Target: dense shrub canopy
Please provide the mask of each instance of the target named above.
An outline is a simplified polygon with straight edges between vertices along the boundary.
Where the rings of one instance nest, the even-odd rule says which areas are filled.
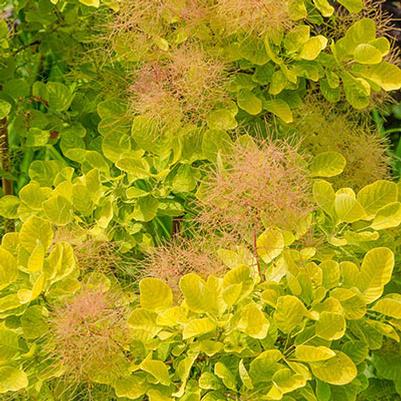
[[[399,92],[401,85],[400,55],[395,38],[398,28],[395,6],[383,0],[0,0],[0,400],[72,401],[97,400],[183,401],[268,400],[297,401],[356,401],[401,399],[401,244],[401,144]]]

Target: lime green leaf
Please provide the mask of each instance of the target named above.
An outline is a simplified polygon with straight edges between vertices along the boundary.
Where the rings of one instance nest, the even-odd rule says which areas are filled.
[[[49,329],[47,321],[48,319],[42,312],[42,307],[38,305],[34,305],[36,306],[29,307],[21,317],[21,325],[25,338],[30,339],[35,339],[40,337],[46,333]]]
[[[362,64],[377,64],[381,62],[382,60],[382,53],[375,47],[369,44],[362,43],[364,44],[360,44],[355,48],[354,55],[355,61]]]
[[[169,44],[167,40],[163,38],[159,37],[154,37],[154,42],[158,48],[164,51],[167,51],[169,48]]]
[[[274,320],[278,328],[285,333],[289,333],[298,325],[302,322],[307,311],[304,305],[297,297],[290,295],[286,295],[278,298],[276,308],[274,315]]]
[[[313,4],[314,3],[316,7],[324,17],[329,17],[333,14],[334,10],[334,6],[333,8],[328,1],[329,0],[313,0]]]
[[[316,335],[322,338],[330,341],[335,340],[342,338],[345,333],[346,327],[346,322],[344,317],[341,313],[323,311],[320,315],[315,327]]]
[[[348,102],[355,108],[359,110],[366,108],[369,104],[370,100],[371,88],[369,84],[365,79],[353,77],[350,73],[345,72],[342,76],[344,87],[345,95]]]
[[[321,209],[325,211],[328,215],[333,216],[335,212],[334,209],[335,193],[333,188],[331,184],[324,180],[315,180],[313,186],[313,197],[314,199]]]
[[[11,361],[12,361],[13,357],[18,353],[20,349],[19,344],[19,336],[13,331],[3,327],[0,327],[0,361],[1,365],[4,365]]]
[[[0,99],[0,119],[7,117],[11,110],[11,104],[2,99]]]
[[[332,297],[340,301],[343,311],[344,316],[346,319],[353,320],[361,319],[366,313],[366,302],[364,298],[356,288],[350,288],[352,289],[344,288],[334,288],[331,293]]]
[[[179,166],[175,175],[172,181],[172,188],[174,192],[179,193],[190,192],[195,189],[197,184],[196,175],[196,169],[189,165],[182,165]]]
[[[182,382],[181,386],[177,392],[173,393],[174,398],[175,397],[180,397],[184,394],[186,385],[193,365],[198,356],[197,352],[196,354],[192,354],[185,358],[180,361],[176,369],[176,373],[179,378],[180,378]]]
[[[29,257],[27,267],[30,272],[37,272],[42,270],[43,268],[45,254],[45,250],[42,244],[39,242],[33,250]]]
[[[311,175],[314,177],[332,177],[338,175],[342,173],[344,169],[346,164],[346,160],[341,154],[337,152],[330,151],[328,152],[321,153],[314,157],[310,166]]]
[[[199,387],[204,390],[210,390],[219,389],[221,386],[221,382],[218,377],[213,374],[214,373],[207,372],[203,372],[200,377],[199,380]]]
[[[235,114],[228,110],[223,109],[213,111],[208,115],[207,120],[208,124],[211,129],[224,130],[230,130],[236,128],[238,124],[235,118]]]
[[[333,260],[324,260],[319,266],[323,274],[322,284],[324,288],[329,289],[336,287],[339,285],[340,277],[340,268],[338,262],[337,262]]]
[[[208,356],[211,357],[215,355],[221,351],[225,345],[221,342],[210,340],[203,340],[199,342],[199,351],[204,353]]]
[[[115,163],[126,154],[127,158],[131,150],[131,142],[130,138],[127,134],[123,134],[117,135],[113,132],[109,132],[103,135],[102,146],[102,152],[107,158]]]
[[[148,164],[145,159],[139,158],[123,157],[115,163],[118,168],[123,171],[127,172],[130,176],[131,181],[147,178],[151,176],[150,169]]]
[[[146,382],[145,378],[140,377],[136,376],[128,376],[130,377],[125,377],[118,379],[114,385],[115,392],[118,397],[125,397],[129,399],[136,400],[145,394],[149,386]]]
[[[369,42],[370,45],[375,47],[376,49],[380,51],[380,52],[383,57],[389,53],[391,48],[391,44],[389,40],[385,37],[381,37]]]
[[[284,100],[280,99],[273,99],[275,100],[266,101],[264,104],[265,109],[269,112],[275,115],[284,121],[285,123],[289,123],[293,122],[293,115],[291,110],[289,106]]]
[[[233,284],[225,287],[223,291],[223,299],[226,304],[230,307],[234,305],[237,302],[241,295],[243,288],[242,284],[238,283],[239,284]]]
[[[255,95],[249,90],[244,89],[240,91],[237,97],[238,106],[242,109],[246,111],[248,113],[252,115],[256,115],[260,113],[262,110],[262,101]]]
[[[373,183],[362,188],[357,195],[357,199],[369,215],[374,215],[377,211],[385,206],[398,200],[398,191],[396,183],[384,180],[380,180]]]
[[[202,312],[207,311],[205,295],[206,295],[206,288],[205,290],[206,282],[200,277],[194,273],[190,273],[180,278],[179,286],[186,302],[188,306],[192,311],[197,312]]]
[[[17,294],[13,293],[14,294],[7,295],[0,298],[0,309],[1,317],[8,316],[8,314],[13,314],[11,313],[4,313],[10,311],[17,308],[21,306],[21,303],[19,298]]]
[[[48,257],[43,269],[46,276],[51,282],[55,282],[60,280],[66,277],[74,271],[76,267],[76,263],[72,247],[69,243],[65,242],[58,242],[52,249]]]
[[[22,202],[23,202],[31,208],[35,210],[41,210],[43,207],[43,203],[47,198],[47,191],[39,185],[39,183],[33,181],[23,187],[19,193],[19,196]],[[49,192],[52,193],[48,187]]]
[[[34,160],[29,167],[29,175],[32,180],[38,182],[41,186],[51,187],[53,184],[55,178],[58,174],[65,166],[61,161],[57,160],[46,160],[48,161]]]
[[[97,9],[100,5],[100,0],[79,0],[80,2],[81,3],[87,6],[96,7]]]
[[[267,335],[270,324],[262,311],[258,308],[256,304],[250,303],[241,308],[240,313],[240,319],[237,325],[237,329],[243,332],[253,338],[260,339],[264,339]]]
[[[344,49],[347,52],[351,54],[353,53],[355,49],[359,44],[368,43],[376,39],[376,24],[374,20],[368,18],[364,18],[354,23],[348,30],[344,38],[338,41]]]
[[[18,218],[18,208],[20,204],[20,200],[16,196],[10,195],[7,195],[0,197],[0,216],[1,216],[8,219],[14,219]]]
[[[400,342],[400,336],[392,325],[383,322],[372,320],[367,320],[367,323],[377,331],[387,337],[392,339],[398,343]]]
[[[253,389],[254,388],[251,377],[250,376],[243,362],[243,360],[242,359],[239,363],[239,368],[238,366],[240,378],[244,386],[249,389]]]
[[[195,319],[184,325],[183,334],[183,340],[193,337],[200,336],[215,330],[217,328],[216,327],[215,323],[208,318],[204,318],[200,319]]]
[[[364,8],[364,4],[363,0],[338,0],[338,2],[344,6],[349,11],[352,13],[358,13]]]
[[[273,382],[275,386],[279,389],[282,394],[289,393],[296,390],[296,389],[304,387],[306,384],[306,379],[302,375],[295,373],[289,368],[285,368],[277,371],[273,376]]]
[[[337,215],[340,222],[351,223],[362,219],[366,217],[366,213],[360,202],[352,196],[346,193],[337,193],[335,197],[334,205],[335,211]]]
[[[257,253],[265,263],[270,263],[274,259],[281,254],[284,248],[284,239],[283,235],[281,231],[275,228],[270,228],[266,230],[258,237],[256,247],[257,245]]]
[[[70,201],[64,197],[59,195],[56,195],[47,200],[43,204],[43,209],[47,216],[54,224],[62,226],[67,224],[71,222],[73,218],[73,212],[72,205]]]
[[[295,356],[298,360],[306,362],[312,362],[323,361],[332,358],[337,354],[332,350],[324,346],[298,345],[295,350]]]
[[[366,342],[364,341],[354,340],[350,340],[345,343],[341,348],[341,350],[351,358],[356,365],[357,365],[365,361],[368,356],[370,351],[368,346]]]
[[[232,372],[221,362],[217,362],[214,368],[214,372],[218,378],[219,377],[222,380],[225,386],[229,389],[236,391],[236,379]]]
[[[134,186],[132,187],[127,188],[126,193],[127,198],[131,200],[132,199],[148,196],[149,194],[148,192]]]
[[[30,254],[34,250],[36,246],[38,241],[42,244],[45,249],[48,249],[53,239],[53,232],[51,223],[36,216],[32,216],[24,223],[21,229],[19,237],[21,246],[27,250]]]
[[[140,291],[140,303],[142,308],[147,309],[158,311],[163,310],[169,308],[172,304],[173,300],[173,296],[172,291],[168,285],[160,279],[154,278],[145,278],[140,281],[139,285]]]
[[[293,20],[296,21],[306,18],[308,14],[307,9],[306,9],[304,0],[290,0],[288,6],[289,17]]]
[[[401,223],[401,202],[393,202],[395,203],[390,203],[378,210],[378,211],[371,225],[374,230],[381,230],[399,226]]]
[[[273,95],[277,95],[283,91],[286,87],[288,83],[288,80],[285,74],[280,70],[273,72],[273,74],[271,80],[269,89],[269,93]]]
[[[49,97],[48,104],[49,104],[49,108],[55,111],[59,112],[63,112],[68,110],[72,102],[74,96],[71,90],[65,85],[61,83],[57,82],[50,82],[46,85]]]
[[[254,383],[261,382],[270,382],[269,373],[272,375],[277,362],[283,357],[282,353],[277,349],[271,349],[263,352],[251,361],[250,366],[249,373]]]
[[[9,366],[0,367],[0,394],[3,394],[9,391],[18,391],[23,389],[28,386],[28,380],[27,376],[25,372],[18,368],[13,367]]]
[[[170,379],[167,365],[163,362],[158,360],[151,360],[151,354],[140,364],[140,368],[144,371],[152,375],[157,381],[159,383],[166,386],[170,384],[171,380]]]
[[[149,398],[149,401],[175,401],[168,395],[169,393],[168,391],[167,393],[157,389],[149,389],[146,394]]]
[[[318,35],[311,38],[304,44],[300,53],[299,56],[302,59],[311,61],[316,59],[319,55],[322,50],[326,48],[328,41],[325,37],[321,35]]]
[[[152,220],[156,217],[158,208],[160,204],[158,200],[152,196],[146,196],[148,197],[139,198],[136,203],[134,211],[132,214],[132,216],[135,220],[143,222],[147,222]]]
[[[8,251],[4,247],[0,247],[0,291],[7,287],[16,280],[18,273],[17,265],[17,261],[15,257]]]
[[[397,319],[401,319],[401,296],[398,294],[391,294],[380,300],[373,306],[372,310],[383,314],[386,316]]]
[[[386,91],[400,90],[401,86],[401,69],[397,66],[384,61],[382,63],[373,65],[363,65],[355,66],[354,72],[361,76],[367,80],[372,82],[380,87]]]
[[[335,385],[345,385],[349,383],[356,377],[357,373],[357,369],[353,361],[345,354],[341,352],[337,352],[336,356],[325,361],[310,363],[311,368],[314,375],[320,380],[327,383]]]
[[[301,46],[307,42],[310,37],[310,27],[306,25],[300,25],[295,27],[289,32],[287,34],[284,40],[284,44],[287,50],[291,52],[297,51]]]
[[[139,308],[132,311],[128,319],[128,323],[133,329],[138,330],[139,333],[145,333],[151,338],[155,336],[161,330],[158,326],[156,322],[157,315],[155,312]]]
[[[331,390],[330,385],[329,385],[326,383],[319,380],[316,380],[316,394],[318,401],[330,401],[331,397]]]
[[[394,254],[390,249],[383,247],[375,248],[368,251],[363,259],[359,279],[357,283],[358,288],[362,291],[367,302],[370,303],[376,300],[382,295],[384,287],[390,280],[391,278],[394,266]]]

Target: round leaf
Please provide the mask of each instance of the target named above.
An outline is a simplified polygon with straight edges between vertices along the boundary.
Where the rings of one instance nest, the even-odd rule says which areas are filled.
[[[249,90],[242,90],[238,95],[237,99],[238,105],[239,107],[247,112],[252,115],[256,115],[260,113],[262,110],[262,101],[255,95]]]
[[[366,217],[365,211],[360,203],[352,196],[346,193],[337,193],[335,199],[334,205],[336,213],[340,222],[351,223],[362,219]]]
[[[323,361],[331,358],[337,355],[332,349],[322,346],[316,346],[302,345],[298,345],[295,350],[295,356],[298,360],[306,362],[312,362]]]
[[[257,240],[257,253],[262,259],[265,263],[269,263],[278,256],[282,253],[285,244],[283,235],[281,231],[277,229],[273,228],[268,228],[265,232],[261,234]]]
[[[398,198],[398,191],[396,183],[384,180],[379,180],[366,186],[359,191],[357,195],[357,199],[369,215],[374,215],[377,211],[390,203],[397,202]]]
[[[381,62],[382,60],[382,53],[375,47],[369,44],[361,44],[356,47],[356,48],[354,52],[354,57],[356,62],[363,64],[377,64]]]
[[[11,110],[11,104],[2,99],[0,99],[0,119],[6,118],[8,114],[9,114]]]
[[[18,391],[23,389],[28,386],[28,379],[26,373],[19,369],[14,367],[8,366],[0,367],[0,395],[9,391]]]
[[[310,363],[311,368],[314,375],[320,380],[327,383],[335,385],[345,385],[349,383],[356,377],[357,373],[357,369],[353,361],[345,354],[341,352],[337,352],[336,356],[325,361],[320,362]]]
[[[378,210],[378,211],[371,225],[374,230],[381,230],[399,226],[401,223],[401,202],[395,202],[389,204]]]
[[[311,175],[314,177],[331,177],[336,176],[342,173],[344,169],[346,164],[346,159],[339,153],[330,151],[328,152],[321,153],[314,158],[311,163],[310,168]]]
[[[361,270],[359,275],[359,279],[357,283],[358,288],[362,291],[365,298],[368,303],[373,302],[381,296],[385,285],[390,281],[394,266],[394,254],[390,249],[383,247],[375,248],[367,252],[362,262]]]
[[[320,337],[329,341],[338,339],[342,338],[345,333],[346,327],[346,323],[345,319],[343,315],[339,313],[325,311],[320,314],[319,319],[316,323],[316,335]]]
[[[306,313],[306,309],[304,305],[297,297],[290,295],[286,295],[278,298],[277,303],[276,311],[274,314],[274,320],[278,328],[285,333],[289,333],[298,325],[302,322]]]
[[[140,303],[142,308],[148,309],[156,311],[164,310],[168,308],[172,305],[173,300],[173,296],[172,291],[168,285],[160,279],[154,278],[145,278],[140,281],[139,285],[140,291]]]

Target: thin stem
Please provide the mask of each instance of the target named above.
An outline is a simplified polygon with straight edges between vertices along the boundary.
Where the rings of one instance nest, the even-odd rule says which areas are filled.
[[[9,153],[8,130],[7,118],[0,119],[0,136],[1,158],[1,165],[3,170],[5,174],[11,174],[11,161]],[[13,181],[5,176],[2,179],[2,187],[4,195],[13,195]],[[14,225],[14,221],[10,219],[5,219],[4,227],[6,232],[14,231],[15,227]]]
[[[253,241],[254,255],[256,260],[258,272],[261,279],[262,279],[262,275],[261,268],[257,252],[257,241],[256,230],[253,230]]]
[[[7,125],[7,119],[5,118],[0,121],[0,134],[1,156],[1,165],[4,172],[11,174],[11,162],[9,154],[8,138]],[[2,180],[2,184],[4,195],[13,195],[13,184],[11,180],[3,176]]]

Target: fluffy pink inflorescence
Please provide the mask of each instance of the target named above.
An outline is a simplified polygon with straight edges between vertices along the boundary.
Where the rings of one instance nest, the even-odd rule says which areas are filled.
[[[246,34],[253,33],[257,35],[272,34],[282,31],[292,25],[289,15],[289,1],[285,0],[217,0],[215,8],[217,15],[222,21],[229,33],[241,33]]]
[[[150,0],[136,0],[134,1],[122,1],[110,27],[110,34],[108,39],[111,43],[111,48],[124,58],[137,61],[156,60],[157,56],[166,54],[165,47],[160,45],[165,41],[172,43],[181,42],[182,38],[192,37],[192,33],[196,33],[198,26],[208,20],[210,9],[206,1],[202,0],[186,0],[182,1],[162,0],[158,1]]]
[[[52,320],[54,339],[54,353],[60,361],[68,376],[76,377],[82,380],[87,380],[94,375],[112,369],[118,369],[118,363],[121,359],[121,350],[124,344],[124,336],[127,332],[125,307],[119,306],[117,295],[97,289],[87,288],[76,295],[66,304],[55,311]]]
[[[192,272],[196,273],[205,279],[210,275],[221,275],[226,270],[225,266],[212,251],[208,249],[206,242],[199,239],[193,240],[179,239],[175,238],[170,244],[154,248],[149,254],[143,270],[146,276],[155,277],[164,280],[173,290],[177,296],[179,293],[179,280],[184,275]]]
[[[136,72],[133,83],[127,88],[132,110],[136,113],[144,115],[161,122],[179,121],[200,123],[215,106],[225,101],[226,97],[225,89],[226,76],[224,63],[208,55],[201,49],[194,46],[184,46],[172,52],[168,60],[162,61],[154,61],[146,63]]]
[[[306,172],[303,159],[293,147],[286,143],[272,142],[261,142],[257,145],[251,146],[236,145],[225,161],[226,167],[217,169],[206,178],[199,202],[200,212],[198,220],[202,227],[209,231],[220,231],[236,234],[242,238],[249,240],[254,233],[259,233],[267,226],[277,226],[283,229],[294,230],[298,222],[305,217],[312,209],[311,190],[311,183]]]

